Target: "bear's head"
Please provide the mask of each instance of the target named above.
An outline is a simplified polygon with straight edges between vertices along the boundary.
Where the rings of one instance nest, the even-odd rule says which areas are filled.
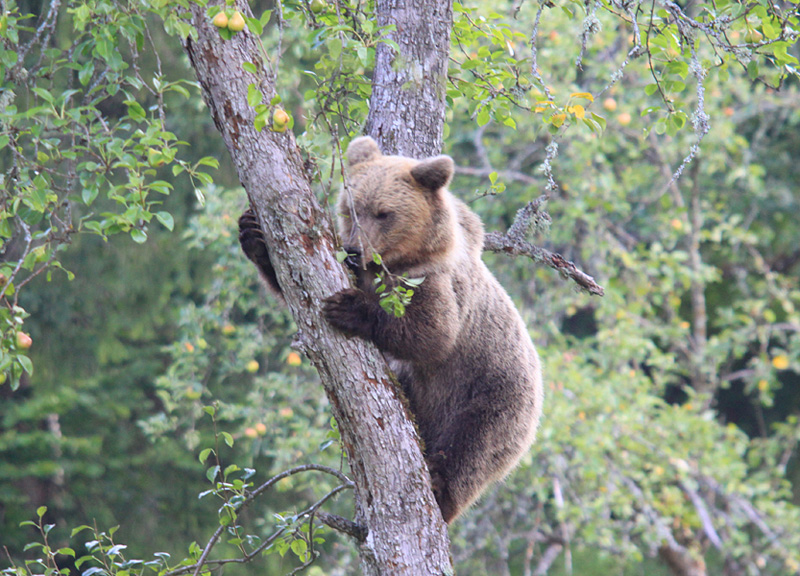
[[[347,150],[349,183],[338,196],[339,230],[346,251],[361,256],[367,262],[371,261],[373,252],[380,254],[384,263],[393,272],[405,268],[433,261],[445,255],[452,246],[456,214],[447,187],[454,173],[454,162],[449,156],[439,156],[420,161],[398,156],[384,156],[373,139],[369,137],[360,137],[352,141]]]

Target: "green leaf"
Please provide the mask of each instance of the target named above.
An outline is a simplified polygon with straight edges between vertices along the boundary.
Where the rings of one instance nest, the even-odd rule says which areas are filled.
[[[297,539],[292,542],[291,547],[292,552],[296,555],[301,559],[304,559],[308,547],[306,541],[301,539]]]
[[[254,82],[248,85],[247,101],[249,106],[254,107],[262,102],[263,98],[263,94],[259,88]]]
[[[369,61],[368,54],[368,50],[366,46],[358,46],[357,50],[356,50],[358,57],[360,61],[363,66],[367,66]]]
[[[146,113],[144,109],[138,102],[131,100],[127,100],[125,103],[127,107],[129,117],[133,120],[139,122],[146,120]]]
[[[219,522],[220,526],[228,526],[235,520],[235,516],[229,510],[220,515]],[[214,478],[209,478],[212,479]]]
[[[489,122],[490,118],[490,111],[487,107],[483,107],[478,113],[476,120],[479,127],[481,127],[485,125]]]
[[[245,18],[247,26],[252,33],[258,36],[262,35],[263,29],[263,25],[259,19],[248,17]]]
[[[759,75],[759,71],[758,62],[755,60],[751,60],[747,66],[747,71],[748,75],[751,80],[755,80]]]
[[[163,211],[158,211],[155,215],[158,220],[163,225],[170,231],[172,231],[174,227],[174,221],[173,217],[170,213]]]
[[[81,532],[87,530],[92,530],[92,527],[91,527],[87,525],[82,525],[72,529],[70,536],[70,538],[72,538]]]
[[[122,544],[117,544],[110,548],[106,553],[110,556],[116,556],[120,554],[120,552],[127,548],[127,546]]]
[[[130,234],[132,239],[137,243],[141,244],[147,241],[147,233],[142,230],[138,228],[132,229]]]
[[[96,198],[99,192],[99,188],[95,185],[91,184],[84,187],[81,194],[81,197],[83,201],[87,206],[91,205]]]
[[[203,450],[199,454],[198,458],[200,462],[201,463],[205,463],[209,456],[213,451],[213,449],[211,448],[207,448]]]
[[[78,77],[79,81],[83,86],[87,86],[91,80],[94,72],[94,65],[92,61],[89,61],[81,67],[78,73]]]
[[[232,436],[232,435],[226,432],[221,432],[221,436],[222,435],[225,442],[231,448],[234,444],[234,440]]]
[[[31,360],[28,356],[22,355],[17,356],[17,360],[22,367],[24,371],[30,375],[34,374],[33,373],[33,365]]]
[[[47,511],[47,506],[39,506],[41,507],[37,508],[36,513],[39,518],[42,518]]]
[[[334,37],[329,39],[327,43],[328,51],[330,56],[333,60],[337,60],[341,54],[342,48],[342,42],[338,37]]]
[[[54,99],[50,92],[40,87],[33,87],[32,89],[34,93],[44,100],[50,104],[54,104]]]
[[[256,115],[254,122],[254,128],[259,132],[261,132],[265,126],[269,123],[270,119],[270,111],[266,111]]]
[[[219,161],[216,157],[206,156],[197,161],[197,165],[208,166],[217,169],[219,168]]]
[[[220,465],[216,465],[209,468],[206,472],[206,476],[209,481],[213,482],[219,473],[220,469]]]

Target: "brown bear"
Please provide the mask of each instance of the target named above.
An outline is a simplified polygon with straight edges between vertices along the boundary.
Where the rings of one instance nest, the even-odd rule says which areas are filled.
[[[421,161],[382,154],[374,140],[366,136],[353,140],[348,149],[349,183],[338,196],[339,230],[357,286],[337,293],[325,300],[325,319],[342,332],[371,341],[384,353],[407,397],[421,437],[435,495],[445,521],[451,523],[490,483],[502,479],[530,446],[534,438],[542,406],[543,396],[539,359],[526,328],[511,299],[482,262],[483,228],[479,218],[446,189],[455,171],[451,157],[440,156]],[[240,220],[240,240],[244,251],[272,287],[280,291],[255,217],[248,210]],[[391,274],[383,274],[383,283],[390,288],[405,278],[424,279],[414,290],[414,294],[400,318],[382,308],[375,278],[385,268]],[[372,256],[380,253],[381,267]]]

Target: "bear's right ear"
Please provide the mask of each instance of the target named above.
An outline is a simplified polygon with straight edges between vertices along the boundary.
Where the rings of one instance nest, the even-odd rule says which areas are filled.
[[[411,169],[411,175],[417,182],[425,188],[434,192],[448,185],[453,177],[455,168],[453,160],[448,156],[442,155],[421,161],[415,167]]]
[[[348,165],[351,168],[368,161],[374,160],[382,156],[382,154],[376,142],[370,136],[364,136],[352,140],[347,149]]]

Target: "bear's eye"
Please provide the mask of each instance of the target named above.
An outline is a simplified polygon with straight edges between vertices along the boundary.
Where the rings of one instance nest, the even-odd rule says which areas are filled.
[[[390,214],[389,212],[380,211],[375,214],[375,218],[379,220],[385,220],[389,218]]]

